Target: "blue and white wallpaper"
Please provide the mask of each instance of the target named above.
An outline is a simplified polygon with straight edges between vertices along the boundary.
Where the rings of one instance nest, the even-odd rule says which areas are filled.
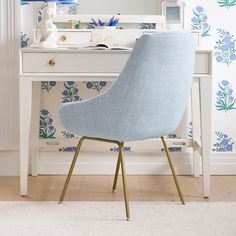
[[[197,30],[201,31],[201,48],[209,48],[213,50],[213,87],[212,110],[212,152],[236,152],[236,124],[236,47],[236,0],[186,0],[185,19],[185,28]],[[59,118],[57,113],[59,105],[66,102],[79,101],[90,97],[95,96],[109,88],[110,84],[104,81],[96,82],[92,81],[79,83],[74,81],[60,82],[51,81],[49,82],[42,82],[41,87],[42,99],[41,104],[39,137],[42,139],[54,138],[77,139],[73,134],[69,133],[60,126]],[[33,29],[37,18],[38,22],[41,14],[37,12],[41,5],[33,6],[29,4],[21,6],[22,20],[21,47],[27,47],[32,41]],[[185,121],[186,124],[177,129],[175,133],[169,134],[169,138],[192,137],[192,128],[191,117],[187,114]],[[75,14],[77,10],[74,5],[64,10],[71,14]],[[75,147],[61,147],[59,151],[73,151]],[[171,148],[171,152],[179,152],[184,151],[180,148]],[[108,151],[115,152],[119,150],[115,147],[111,146]],[[132,152],[132,147],[125,147],[125,152]]]

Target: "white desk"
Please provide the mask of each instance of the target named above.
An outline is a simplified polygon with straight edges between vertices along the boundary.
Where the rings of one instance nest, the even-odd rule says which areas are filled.
[[[22,49],[20,56],[20,150],[20,192],[22,196],[27,195],[27,183],[28,175],[29,155],[30,151],[34,153],[33,164],[33,172],[35,172],[39,150],[39,139],[38,135],[39,125],[39,103],[35,103],[34,99],[40,96],[39,89],[35,90],[32,97],[32,90],[34,86],[37,87],[39,83],[32,82],[48,81],[52,80],[61,81],[70,81],[101,80],[114,81],[117,77],[125,64],[131,52],[132,51],[98,51],[71,49],[54,49],[50,50],[28,49]],[[203,189],[204,197],[208,197],[210,193],[210,165],[211,143],[211,102],[212,80],[212,52],[208,50],[204,50],[196,49],[196,61],[192,92],[192,113],[193,139],[189,141],[189,139],[180,139],[177,145],[175,140],[168,139],[169,146],[193,147],[194,169],[194,176],[199,176],[200,170],[200,156],[202,156],[203,178]]]

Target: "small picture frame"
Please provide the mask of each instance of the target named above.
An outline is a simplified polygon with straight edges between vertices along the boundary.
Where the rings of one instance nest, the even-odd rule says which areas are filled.
[[[179,3],[180,2],[172,0],[174,1],[169,0],[171,1],[164,1],[162,5],[162,13],[165,17],[166,21],[166,26],[169,28],[171,28],[171,26],[180,28],[184,28],[184,4],[183,2]]]

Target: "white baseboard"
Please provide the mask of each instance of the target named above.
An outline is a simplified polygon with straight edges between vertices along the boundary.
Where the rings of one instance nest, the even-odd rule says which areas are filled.
[[[125,161],[127,174],[138,175],[169,175],[170,173],[166,158],[163,153],[156,154],[152,153],[125,153]],[[117,157],[117,153],[104,152],[82,152],[80,156],[74,171],[75,174],[90,175],[109,175],[114,173]],[[39,160],[39,174],[44,175],[62,175],[67,174],[72,159],[73,153],[59,152],[41,152]],[[211,175],[236,175],[236,153],[213,153],[211,163]],[[0,176],[19,176],[19,151],[0,151]],[[176,171],[180,175],[192,175],[192,162],[191,153],[172,153],[172,156]]]
[[[7,151],[4,150],[3,152],[1,149],[0,154],[0,176],[18,176],[19,174],[19,168],[20,164],[19,151],[15,150],[11,151],[7,150]]]

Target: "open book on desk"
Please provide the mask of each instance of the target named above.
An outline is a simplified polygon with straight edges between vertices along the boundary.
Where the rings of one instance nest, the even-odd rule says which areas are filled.
[[[131,50],[134,48],[123,46],[111,46],[104,44],[86,44],[82,45],[79,45],[75,48],[79,49],[94,50]]]

